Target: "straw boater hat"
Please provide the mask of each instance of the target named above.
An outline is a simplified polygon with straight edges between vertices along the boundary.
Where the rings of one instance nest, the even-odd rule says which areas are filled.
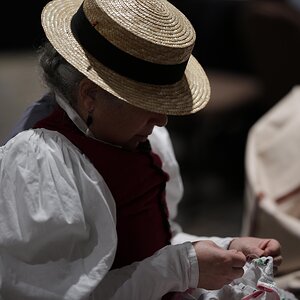
[[[47,37],[54,47],[69,63],[102,88],[119,98],[135,106],[151,111],[172,115],[183,115],[197,112],[205,106],[210,96],[210,87],[206,74],[195,58],[191,55],[195,41],[195,32],[190,22],[178,9],[165,0],[53,0],[46,5],[42,13],[42,25]]]

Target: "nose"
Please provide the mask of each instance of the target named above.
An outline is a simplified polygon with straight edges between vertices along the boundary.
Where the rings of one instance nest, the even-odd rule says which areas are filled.
[[[168,122],[168,116],[165,114],[157,113],[153,113],[152,120],[153,124],[160,127],[166,126]]]

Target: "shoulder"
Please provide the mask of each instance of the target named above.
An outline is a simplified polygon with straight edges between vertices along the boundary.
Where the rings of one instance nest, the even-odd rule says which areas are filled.
[[[58,132],[49,130],[42,128],[36,129],[30,129],[23,131],[19,133],[5,144],[2,148],[2,155],[8,156],[13,156],[19,160],[23,160],[29,158],[33,158],[37,160],[41,158],[49,158],[51,157],[57,159],[66,160],[65,151],[67,151],[67,154],[80,158],[83,156],[78,148],[73,144],[63,135]]]
[[[44,129],[29,129],[18,134],[10,140],[2,147],[1,146],[2,163],[25,167],[31,169],[35,167],[41,167],[41,165],[37,165],[37,163],[43,161],[44,163],[52,161],[67,163],[72,157],[72,162],[75,158],[80,160],[82,156],[79,150],[68,140],[64,136],[57,132]]]
[[[109,193],[108,189],[102,177],[95,168],[88,158],[73,144],[63,135],[55,131],[40,128],[38,129],[31,129],[21,132],[0,148],[0,171],[9,175],[9,178],[15,178],[20,175],[27,183],[29,187],[34,182],[40,185],[49,185],[50,181],[64,192],[68,188],[76,192],[81,191],[86,185],[94,185],[99,189],[105,190],[107,195]]]

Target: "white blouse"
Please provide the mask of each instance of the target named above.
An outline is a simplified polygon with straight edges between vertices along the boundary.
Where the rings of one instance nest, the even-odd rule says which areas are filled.
[[[163,248],[147,259],[122,268],[109,271],[114,259],[117,244],[115,203],[110,191],[102,177],[87,158],[67,139],[59,133],[43,129],[28,130],[18,134],[0,149],[0,299],[7,300],[46,300],[67,299],[71,300],[88,299],[130,299],[157,300],[170,291],[182,292],[197,286],[199,269],[195,252],[191,242],[201,238],[183,233],[179,225],[172,221],[176,216],[178,203],[183,191],[178,165],[175,158],[167,129],[156,127],[150,138],[152,148],[163,160],[163,169],[170,174],[170,180],[167,184],[167,201],[170,212],[170,221],[173,234],[172,245]],[[225,249],[232,239],[212,237],[212,240]],[[181,299],[185,299],[185,293],[181,293]]]

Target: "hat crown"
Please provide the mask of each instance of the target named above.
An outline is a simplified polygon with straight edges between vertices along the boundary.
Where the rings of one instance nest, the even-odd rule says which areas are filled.
[[[83,4],[83,9],[86,17],[95,29],[106,39],[112,44],[121,50],[137,58],[154,63],[161,64],[177,64],[188,60],[192,52],[195,43],[196,35],[193,27],[186,17],[176,8],[171,4],[165,0],[85,0]]]

